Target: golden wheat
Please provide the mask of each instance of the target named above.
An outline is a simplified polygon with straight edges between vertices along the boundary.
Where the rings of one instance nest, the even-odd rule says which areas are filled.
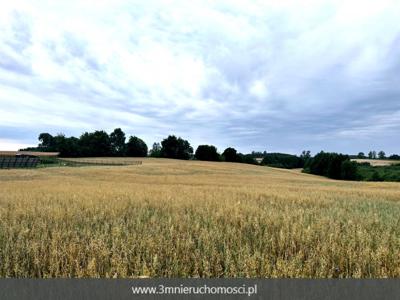
[[[372,166],[385,166],[396,165],[400,164],[400,161],[396,160],[382,159],[353,159],[351,160],[360,163],[368,163]]]
[[[61,167],[26,170],[0,170],[0,277],[7,277],[225,277],[400,277],[400,183],[375,183],[335,181],[293,171],[241,164],[153,159],[145,159],[140,166]]]

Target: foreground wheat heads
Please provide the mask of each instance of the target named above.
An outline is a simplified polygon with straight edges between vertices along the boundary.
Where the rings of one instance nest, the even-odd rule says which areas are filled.
[[[141,276],[160,277],[305,277],[318,278],[341,277],[400,277],[400,183],[372,183],[335,181],[293,171],[241,164],[151,159],[145,159],[141,166],[83,167],[75,168],[61,167],[30,170],[0,170],[0,277],[137,277]]]

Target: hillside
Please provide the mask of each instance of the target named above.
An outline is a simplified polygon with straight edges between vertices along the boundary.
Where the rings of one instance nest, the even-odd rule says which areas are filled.
[[[123,166],[58,167],[27,170],[0,170],[0,277],[137,277],[141,276],[222,277],[400,277],[400,223],[400,183],[377,183],[336,181],[288,170],[234,163],[220,163],[146,158],[141,165]]]

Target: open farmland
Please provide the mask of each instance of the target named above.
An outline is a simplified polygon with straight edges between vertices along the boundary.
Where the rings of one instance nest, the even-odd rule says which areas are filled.
[[[355,161],[359,163],[368,163],[372,166],[385,166],[396,165],[400,164],[400,161],[398,160],[394,160],[376,159],[352,159],[352,161]]]
[[[21,170],[0,170],[0,277],[7,277],[214,277],[400,277],[400,183],[376,183],[335,181],[294,171],[241,164],[157,159],[141,159],[144,164],[132,166],[110,166],[62,167]]]

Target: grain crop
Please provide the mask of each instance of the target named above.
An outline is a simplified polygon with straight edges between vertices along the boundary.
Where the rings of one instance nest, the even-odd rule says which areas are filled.
[[[23,170],[0,170],[0,277],[37,278],[71,277],[75,278],[88,277],[124,278],[147,277],[240,277],[371,278],[400,277],[400,183],[349,182],[337,181],[293,171],[244,164],[156,159],[141,159],[144,164],[132,166],[106,166],[60,167]]]

